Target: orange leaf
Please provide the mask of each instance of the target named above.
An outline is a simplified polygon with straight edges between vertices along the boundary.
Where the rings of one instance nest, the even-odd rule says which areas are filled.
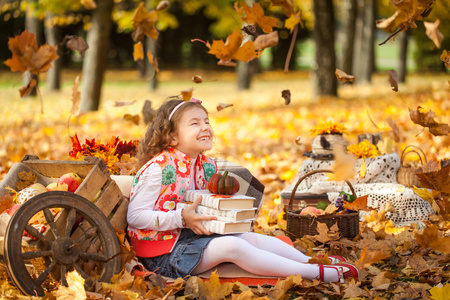
[[[429,188],[438,191],[450,194],[450,179],[449,175],[450,171],[450,166],[447,166],[441,169],[440,163],[434,160],[429,160],[422,168],[422,172],[416,174],[419,178],[421,184],[423,188]]]
[[[208,53],[215,55],[220,60],[227,61],[231,60],[236,52],[239,48],[242,42],[243,38],[241,34],[237,28],[232,34],[228,36],[225,43],[221,40],[214,40],[212,44]]]
[[[228,107],[234,106],[232,105],[234,104],[219,103],[216,108],[218,112],[219,111],[220,111]]]
[[[145,35],[155,40],[157,39],[159,33],[156,29],[154,24],[158,17],[157,12],[155,11],[146,12],[144,8],[144,2],[141,2],[136,9],[132,18],[133,23],[133,27],[135,30],[133,33],[133,40],[137,42],[138,41],[143,41]]]
[[[341,70],[336,68],[335,73],[335,74],[337,78],[340,82],[348,82],[346,81],[353,82],[355,77],[356,76],[349,75],[345,73],[345,72]]]
[[[450,127],[448,124],[440,123],[434,120],[435,113],[430,110],[426,113],[421,112],[420,109],[423,107],[419,106],[416,110],[409,109],[409,114],[412,121],[416,124],[420,125],[424,127],[428,127],[431,134],[435,136],[446,135],[450,134]]]
[[[238,8],[238,2],[235,2],[235,8],[238,13],[242,18],[243,22],[253,25],[257,24],[265,33],[272,32],[272,27],[276,27],[278,19],[272,17],[268,17],[264,15],[264,11],[259,3],[254,3],[252,7],[249,7],[245,2],[240,2],[242,8]],[[245,17],[242,16],[245,15]]]
[[[443,50],[443,52],[440,57],[441,61],[443,61],[446,67],[449,68],[450,68],[450,51]],[[450,82],[449,80],[449,84],[450,86]]]
[[[188,101],[192,98],[193,88],[192,88],[185,90],[181,91],[181,94],[184,101]]]
[[[136,61],[140,60],[144,58],[143,45],[141,42],[138,42],[134,44],[133,58],[135,62]]]
[[[371,210],[367,207],[367,199],[368,195],[366,195],[364,196],[358,197],[357,199],[352,202],[350,202],[344,201],[343,205],[345,209],[354,210],[352,211],[357,211],[362,210],[367,211]]]
[[[58,58],[57,51],[57,47],[46,44],[38,48],[34,33],[30,33],[26,30],[18,36],[9,39],[8,46],[12,53],[12,58],[5,61],[5,64],[10,67],[11,71],[24,73],[26,71],[36,74],[47,71],[52,65],[50,63]]]
[[[158,73],[160,71],[158,65],[157,59],[154,57],[153,56],[151,52],[149,51],[147,51],[147,56],[149,61],[152,65],[153,66],[156,73]]]
[[[29,81],[27,85],[19,89],[20,95],[20,97],[25,97],[36,87],[37,83],[38,82],[34,79],[33,79]]]
[[[437,20],[433,23],[429,22],[423,22],[425,26],[426,30],[426,34],[433,42],[436,46],[438,48],[442,47],[441,46],[441,42],[444,36],[443,35],[439,30],[440,21],[439,19],[435,19]]]
[[[415,233],[415,237],[418,244],[424,247],[430,247],[443,253],[450,254],[450,237],[439,237],[439,228],[435,225],[431,225],[425,228],[421,234],[417,232]]]
[[[370,251],[370,253],[367,253],[367,246],[365,246],[365,247],[361,253],[361,256],[359,260],[355,262],[355,266],[359,269],[365,268],[373,264],[386,258],[390,257],[390,253],[385,253],[381,250],[375,251]]]
[[[203,80],[202,76],[198,75],[196,75],[192,77],[192,80],[193,82],[199,84],[197,83],[202,83],[203,81]]]
[[[253,41],[247,41],[246,43],[237,49],[237,50],[232,57],[232,59],[238,60],[247,63],[257,57],[256,56],[256,55]]]
[[[78,75],[75,79],[72,90],[72,105],[71,114],[76,115],[80,114],[79,113],[79,110],[81,98],[81,94],[78,90],[79,81],[79,77]]]

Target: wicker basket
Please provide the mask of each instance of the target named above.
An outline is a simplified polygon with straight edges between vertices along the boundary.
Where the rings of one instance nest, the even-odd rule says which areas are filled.
[[[397,175],[397,182],[408,187],[417,186],[415,187],[420,187],[420,181],[416,174],[422,172],[422,167],[414,167],[410,165],[405,165],[404,162],[405,158],[408,154],[413,153],[417,154],[419,158],[422,165],[424,165],[424,162],[427,163],[427,160],[423,150],[416,146],[412,145],[407,145],[409,146],[405,147],[401,155],[400,166]]]
[[[312,216],[310,215],[300,215],[300,210],[292,210],[294,196],[297,188],[303,179],[315,173],[334,173],[330,170],[315,170],[305,174],[299,178],[296,184],[293,188],[289,204],[286,209],[286,217],[287,223],[286,234],[292,239],[300,238],[305,235],[315,235],[318,233],[317,228],[317,222],[324,223],[329,227],[330,227],[337,223],[339,229],[343,237],[352,238],[359,234],[359,214],[358,212],[346,214],[336,214]],[[344,181],[348,184],[353,195],[354,199],[356,199],[356,195],[352,185],[348,180]]]

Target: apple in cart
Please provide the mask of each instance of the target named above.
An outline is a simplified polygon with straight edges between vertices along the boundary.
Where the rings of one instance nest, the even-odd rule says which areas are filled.
[[[68,185],[66,184],[58,185],[58,182],[52,182],[46,186],[47,191],[67,191],[68,189]]]
[[[57,184],[59,186],[65,184],[66,184],[68,188],[67,190],[70,192],[75,192],[81,183],[82,181],[82,179],[78,174],[71,172],[63,175],[58,179]]]

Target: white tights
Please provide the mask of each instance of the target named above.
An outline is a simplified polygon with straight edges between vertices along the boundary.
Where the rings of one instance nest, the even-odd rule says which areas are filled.
[[[198,274],[208,270],[224,262],[230,262],[235,264],[247,271],[257,275],[285,277],[298,274],[303,278],[312,280],[319,278],[319,266],[316,264],[308,264],[307,262],[310,258],[293,247],[277,238],[255,233],[244,233],[236,235],[226,235],[212,239],[205,249],[201,260],[191,274]],[[324,268],[324,282],[338,281],[337,271],[330,268]]]

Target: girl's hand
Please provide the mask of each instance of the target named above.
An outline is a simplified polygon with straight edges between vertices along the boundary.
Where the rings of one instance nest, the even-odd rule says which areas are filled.
[[[212,234],[211,232],[204,228],[203,224],[202,226],[202,221],[210,220],[214,220],[218,219],[214,216],[208,216],[198,215],[195,211],[195,210],[201,201],[203,196],[199,196],[194,202],[194,203],[185,208],[182,212],[182,217],[183,217],[187,227],[192,230],[195,234],[200,235],[208,235]]]

